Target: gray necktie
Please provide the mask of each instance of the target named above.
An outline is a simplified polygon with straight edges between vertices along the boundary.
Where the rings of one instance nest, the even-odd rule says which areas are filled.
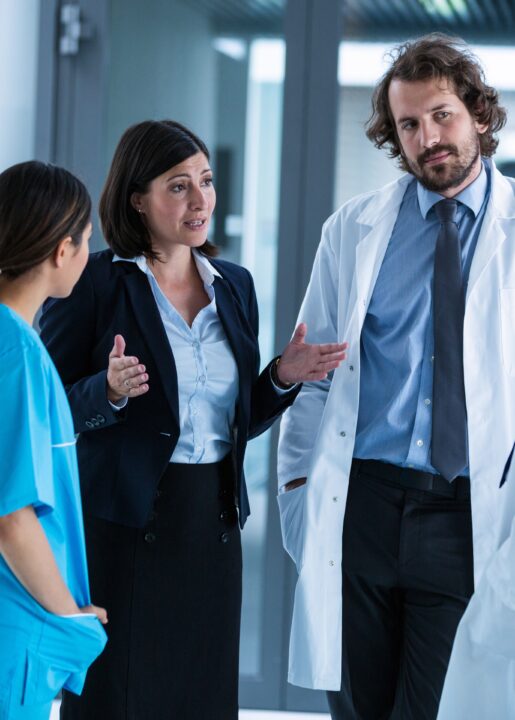
[[[457,200],[444,199],[434,206],[436,214],[441,224],[435,250],[433,297],[434,319],[434,346],[432,437],[432,464],[438,472],[450,482],[464,470],[468,463],[467,454],[467,423],[463,371],[463,346],[464,290],[462,278],[461,250],[456,222]]]

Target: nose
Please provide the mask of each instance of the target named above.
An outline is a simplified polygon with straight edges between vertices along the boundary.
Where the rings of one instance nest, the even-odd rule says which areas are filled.
[[[207,205],[207,200],[203,191],[202,187],[199,185],[192,185],[190,195],[189,202],[191,209],[204,209]]]
[[[435,122],[428,120],[420,123],[419,130],[419,137],[421,146],[427,149],[440,143],[440,131],[439,127]]]

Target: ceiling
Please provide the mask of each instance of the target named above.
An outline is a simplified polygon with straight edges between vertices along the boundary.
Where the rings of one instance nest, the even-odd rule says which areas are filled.
[[[408,37],[438,30],[459,35],[470,41],[478,42],[515,44],[515,0],[339,0],[342,10],[342,34],[349,39],[372,40],[401,40]],[[216,32],[223,34],[281,34],[287,0],[195,0],[195,8],[209,16]],[[313,0],[317,2],[326,2],[329,0]],[[288,0],[294,3],[298,0]]]

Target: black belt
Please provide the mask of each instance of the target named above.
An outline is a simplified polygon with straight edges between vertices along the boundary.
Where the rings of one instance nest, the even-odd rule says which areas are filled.
[[[351,476],[355,477],[361,473],[392,483],[402,488],[421,490],[458,499],[466,499],[470,497],[470,482],[468,477],[458,476],[450,483],[440,475],[421,471],[374,460],[366,460],[356,458],[352,461]]]

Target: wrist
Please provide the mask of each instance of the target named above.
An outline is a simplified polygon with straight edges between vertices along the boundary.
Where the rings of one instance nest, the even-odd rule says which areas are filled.
[[[281,356],[280,356],[274,360],[271,367],[271,373],[272,381],[282,390],[288,390],[292,388],[296,383],[287,383],[281,380],[279,376],[279,367],[281,359]]]

